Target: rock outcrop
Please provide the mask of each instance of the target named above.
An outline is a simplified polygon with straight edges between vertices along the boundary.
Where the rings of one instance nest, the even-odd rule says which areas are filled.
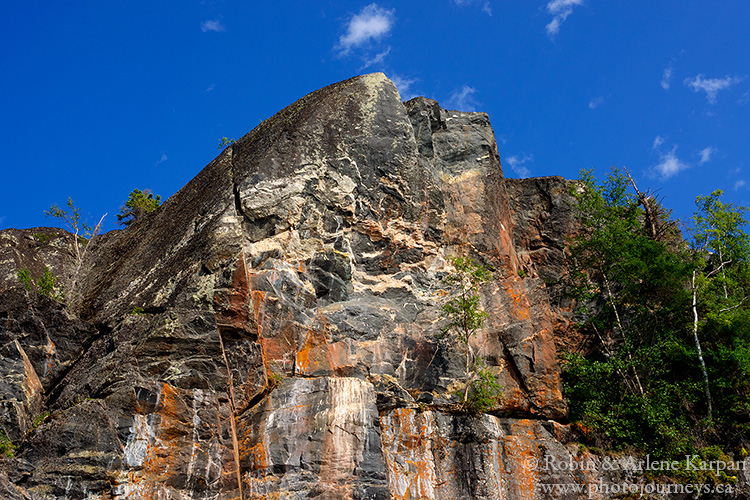
[[[567,181],[557,178],[508,181],[503,176],[493,132],[486,114],[443,110],[435,101],[419,97],[403,104],[394,86],[381,73],[354,78],[314,92],[264,122],[228,148],[158,210],[125,229],[93,238],[81,269],[74,262],[71,234],[49,229],[0,231],[0,331],[2,383],[0,426],[19,447],[15,458],[4,460],[0,484],[10,498],[61,499],[199,499],[573,498],[570,494],[540,489],[545,482],[592,485],[600,476],[575,470],[545,472],[532,464],[548,455],[564,463],[578,456],[578,446],[565,446],[571,433],[563,424],[568,410],[561,393],[554,334],[566,315],[550,299],[547,284],[563,273],[565,237],[572,229]],[[457,392],[463,385],[463,356],[459,346],[438,341],[443,319],[439,310],[449,292],[440,280],[450,268],[448,257],[468,254],[493,270],[493,280],[481,290],[488,325],[471,343],[502,386],[502,396],[489,415],[471,416],[456,411]],[[37,274],[49,265],[68,295],[67,306],[23,288],[15,274],[24,267]],[[35,235],[41,232],[55,236],[43,246]]]

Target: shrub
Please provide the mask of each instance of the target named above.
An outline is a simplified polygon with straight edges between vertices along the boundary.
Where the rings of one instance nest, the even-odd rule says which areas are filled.
[[[65,298],[64,293],[55,291],[55,284],[57,279],[45,265],[45,269],[42,275],[35,280],[31,275],[30,271],[26,268],[19,270],[17,274],[20,282],[25,286],[26,290],[30,292],[34,291],[40,294],[51,298],[59,302],[64,302]]]
[[[494,375],[480,360],[475,363],[475,372],[476,376],[471,385],[469,395],[464,405],[466,410],[472,413],[483,413],[489,411],[497,402],[502,389],[502,385],[498,384]]]
[[[37,240],[39,240],[42,246],[47,246],[50,242],[55,236],[56,235],[51,234],[39,233],[35,233],[34,236]]]
[[[33,422],[29,431],[29,433],[31,433],[43,423],[51,414],[49,411],[46,411],[36,417]]]
[[[5,434],[3,430],[0,430],[0,457],[4,456],[5,457],[12,458],[15,454],[17,448]]]

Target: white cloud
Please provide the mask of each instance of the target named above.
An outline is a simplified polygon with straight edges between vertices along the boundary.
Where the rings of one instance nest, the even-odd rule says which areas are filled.
[[[167,161],[168,158],[166,154],[162,153],[159,160],[155,163],[155,166],[157,166],[166,161]]]
[[[388,76],[390,80],[394,83],[403,101],[405,101],[417,96],[410,89],[411,85],[417,81],[414,79],[410,79],[396,74],[392,74]]]
[[[221,18],[214,20],[208,20],[204,21],[201,25],[201,30],[204,32],[210,31],[221,32],[227,31],[225,27],[221,22]]]
[[[603,97],[598,97],[591,100],[588,105],[589,109],[593,110],[597,108],[599,105],[603,103],[604,99]]]
[[[516,155],[506,158],[506,163],[513,171],[517,175],[521,178],[525,178],[529,177],[531,173],[530,169],[525,166],[526,163],[533,162],[533,155],[524,154],[520,156]]]
[[[696,92],[702,91],[706,93],[708,101],[712,104],[716,102],[716,97],[718,92],[728,88],[742,81],[743,77],[733,76],[727,76],[723,78],[712,78],[706,79],[702,73],[693,78],[688,78],[684,80],[684,84],[692,88]]]
[[[483,1],[479,0],[452,0],[456,5],[461,6],[469,5],[475,3],[481,3],[482,5],[481,10],[486,13],[490,16],[492,16],[492,10],[490,2],[487,0]]]
[[[0,224],[2,224],[6,218],[5,216],[0,216]]]
[[[347,55],[352,48],[361,46],[373,40],[378,40],[389,33],[395,21],[395,9],[389,10],[380,7],[374,3],[362,8],[359,14],[352,16],[348,23],[345,34],[340,37],[339,44],[340,55]]]
[[[390,53],[391,47],[389,46],[383,51],[379,53],[371,59],[365,58],[364,60],[364,64],[361,69],[365,69],[366,68],[375,65],[384,63],[384,58]]]
[[[664,143],[665,139],[657,134],[652,144],[652,150],[656,150],[657,149]]]
[[[677,146],[675,146],[668,152],[660,155],[660,161],[654,168],[655,173],[663,180],[666,180],[691,167],[676,156]]]
[[[476,89],[464,84],[461,88],[454,91],[448,101],[448,106],[459,111],[475,111],[477,103],[473,96],[476,92]]]
[[[705,163],[711,160],[711,157],[715,150],[712,146],[708,146],[700,151],[700,157],[701,155],[700,163]]]
[[[735,181],[733,189],[736,191],[745,186],[746,185],[746,181],[742,180]],[[2,221],[0,218],[0,222]]]
[[[552,21],[546,25],[546,30],[549,37],[552,38],[559,33],[560,27],[572,12],[575,6],[579,6],[583,4],[583,0],[552,0],[547,4],[546,8],[549,14],[553,15]]]
[[[205,92],[210,92],[214,90],[216,85],[214,84],[216,83],[211,83],[205,90]]]
[[[663,72],[662,78],[660,83],[662,88],[666,90],[670,88],[673,70],[671,63],[670,65],[665,68]]]

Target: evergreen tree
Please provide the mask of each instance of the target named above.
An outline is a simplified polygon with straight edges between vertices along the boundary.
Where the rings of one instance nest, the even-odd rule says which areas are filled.
[[[141,218],[147,214],[156,210],[159,206],[162,198],[158,195],[154,196],[147,188],[143,191],[135,188],[130,194],[128,199],[117,216],[118,222],[123,225],[128,226]]]

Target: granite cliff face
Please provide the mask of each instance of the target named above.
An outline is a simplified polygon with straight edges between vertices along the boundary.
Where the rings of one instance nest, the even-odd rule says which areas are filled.
[[[355,78],[314,92],[279,112],[228,148],[158,210],[124,230],[105,234],[92,240],[68,307],[24,289],[15,274],[24,267],[37,276],[47,265],[67,289],[75,272],[71,234],[50,228],[0,231],[0,332],[2,385],[0,427],[20,447],[15,458],[2,461],[0,496],[22,499],[202,499],[571,498],[577,495],[542,491],[543,483],[592,484],[601,477],[581,471],[542,470],[532,464],[547,455],[564,462],[579,454],[564,423],[567,410],[561,391],[554,336],[565,329],[565,315],[551,304],[547,282],[562,274],[566,235],[572,231],[567,182],[561,178],[505,180],[487,114],[443,110],[435,101],[419,97],[403,104],[394,86],[380,73]],[[482,306],[489,314],[486,328],[472,343],[504,389],[501,400],[489,415],[469,416],[455,411],[456,391],[462,387],[463,357],[459,347],[437,342],[443,320],[439,311],[448,293],[440,278],[449,270],[448,256],[469,255],[493,269],[493,280],[482,289]],[[34,428],[34,418],[46,410],[52,413]]]

